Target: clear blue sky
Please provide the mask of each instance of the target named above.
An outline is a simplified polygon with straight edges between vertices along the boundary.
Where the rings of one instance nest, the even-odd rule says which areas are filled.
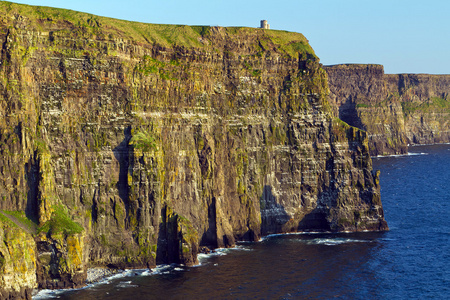
[[[205,1],[193,0],[189,1],[173,0],[160,1],[130,0],[74,0],[70,1],[54,0],[18,0],[12,2],[66,8],[104,16],[150,23],[225,26],[239,26],[258,27],[260,19],[267,19],[272,29],[277,29],[300,32],[306,36],[323,64],[354,63],[369,63],[384,64],[386,73],[417,73],[450,74],[450,0],[293,0],[255,1],[251,0]]]

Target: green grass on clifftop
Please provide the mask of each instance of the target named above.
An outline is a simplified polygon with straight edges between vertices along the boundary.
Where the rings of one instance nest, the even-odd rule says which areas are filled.
[[[132,40],[138,43],[156,43],[163,46],[171,46],[175,45],[188,47],[203,48],[210,47],[209,43],[204,43],[202,39],[208,39],[215,27],[205,26],[151,24],[108,18],[71,10],[39,6],[33,6],[0,1],[0,22],[9,27],[13,23],[20,23],[25,30],[48,31],[70,30],[79,36],[100,39],[123,39]],[[230,37],[251,36],[258,36],[258,39],[268,41],[282,52],[292,57],[297,57],[298,53],[306,53],[316,57],[306,38],[300,33],[276,30],[267,30],[245,27],[228,27],[221,29],[220,34],[224,34]]]

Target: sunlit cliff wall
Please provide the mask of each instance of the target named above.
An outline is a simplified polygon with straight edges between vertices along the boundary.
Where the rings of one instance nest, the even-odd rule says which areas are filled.
[[[1,2],[0,41],[2,45],[0,72],[0,220],[5,228],[2,236],[5,247],[0,246],[0,279],[4,293],[27,295],[32,287],[50,288],[75,287],[85,284],[86,268],[92,266],[151,267],[158,263],[196,264],[199,247],[227,247],[239,240],[257,240],[264,234],[305,230],[354,231],[387,229],[380,200],[378,174],[372,172],[367,134],[334,117],[326,98],[328,91],[326,74],[306,39],[301,34],[245,28],[198,27],[140,24],[98,17],[70,11],[10,4]],[[10,243],[10,233],[19,231],[30,246]],[[14,272],[25,279],[17,286],[8,281]],[[12,255],[20,256],[25,250],[24,263],[18,268]]]
[[[336,115],[351,125],[367,131],[369,138],[369,146],[372,155],[406,154],[409,145],[418,144],[448,143],[450,139],[450,75],[406,74],[384,74],[383,65],[336,65],[324,67],[328,75],[330,92],[328,100],[334,109]]]

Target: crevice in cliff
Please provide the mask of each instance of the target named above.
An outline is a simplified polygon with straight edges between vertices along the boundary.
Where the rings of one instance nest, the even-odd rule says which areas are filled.
[[[61,59],[59,63],[59,71],[61,75],[64,80],[67,80],[67,75],[66,64],[64,58],[61,58]]]
[[[2,54],[1,56],[0,67],[8,66],[7,65],[10,61],[11,63],[11,56],[9,44],[8,45],[9,41],[11,34],[11,33],[10,29],[6,29],[6,33],[4,37],[4,41],[2,43]]]
[[[208,201],[208,225],[206,230],[203,234],[200,240],[200,246],[206,246],[212,248],[216,248],[218,247],[217,236],[217,220],[216,201],[217,201],[215,197],[211,197],[213,198]]]
[[[132,167],[129,163],[133,161],[133,157],[130,157],[130,151],[129,143],[131,139],[131,126],[128,126],[123,130],[124,138],[119,145],[112,150],[115,158],[119,163],[120,168],[119,171],[119,179],[116,185],[120,199],[122,200],[125,205],[126,211],[126,220],[130,219],[129,218],[129,183],[129,178],[130,166],[132,170]]]
[[[157,245],[156,262],[158,264],[163,264],[171,262],[176,263],[180,263],[178,253],[178,246],[173,244],[177,241],[177,234],[176,225],[173,219],[174,218],[170,218],[167,205],[166,205],[161,208],[161,222],[159,226]]]
[[[28,189],[27,195],[27,199],[25,211],[26,217],[36,223],[38,222],[38,205],[39,183],[39,166],[37,150],[36,152],[35,150],[33,156],[29,158],[28,162],[25,165],[25,179],[27,183]]]
[[[356,107],[357,105],[355,101],[353,100],[351,96],[341,105],[340,105],[338,109],[339,113],[339,119],[340,119],[350,125],[361,129],[365,130],[365,127],[361,121]]]
[[[185,218],[174,211],[171,207],[166,204],[161,209],[161,222],[159,226],[156,260],[156,264],[173,263],[191,265],[198,263],[197,256],[199,243],[197,231],[193,228],[191,223]]]

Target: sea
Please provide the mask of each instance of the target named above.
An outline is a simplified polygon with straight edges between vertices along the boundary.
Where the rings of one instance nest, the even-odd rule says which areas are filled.
[[[152,270],[129,270],[82,289],[61,291],[41,291],[34,299],[237,299],[450,299],[450,144],[411,147],[409,155],[373,158],[374,169],[380,169],[381,195],[386,219],[390,228],[388,232],[341,233],[302,233],[267,236],[255,243],[239,243],[235,248],[218,250],[210,255],[199,254],[199,266],[162,265]]]

